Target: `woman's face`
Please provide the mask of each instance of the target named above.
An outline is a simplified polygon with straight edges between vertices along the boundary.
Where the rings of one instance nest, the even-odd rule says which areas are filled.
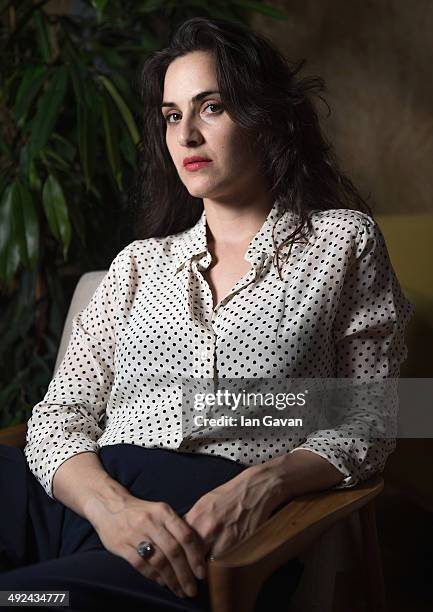
[[[166,72],[164,86],[162,112],[166,121],[166,144],[181,180],[192,196],[230,203],[235,197],[244,200],[254,194],[257,198],[257,190],[262,184],[253,147],[253,142],[247,131],[233,122],[222,106],[215,70],[213,54],[203,51],[196,51],[173,60]],[[184,166],[184,159],[193,156],[203,157],[211,161],[194,171],[192,166]]]

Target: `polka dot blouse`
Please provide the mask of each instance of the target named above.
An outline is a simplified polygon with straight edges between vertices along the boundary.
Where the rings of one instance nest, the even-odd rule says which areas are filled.
[[[28,423],[27,443],[24,452],[30,469],[51,498],[54,471],[69,458],[84,451],[97,452],[103,446],[124,443],[217,455],[247,465],[263,463],[276,456],[304,448],[325,458],[343,474],[335,488],[349,487],[383,469],[388,455],[395,449],[395,438],[384,438],[369,443],[361,437],[352,438],[342,431],[311,432],[301,438],[293,430],[276,438],[257,437],[245,431],[237,438],[187,435],[182,427],[182,405],[177,394],[162,391],[155,381],[168,375],[174,380],[184,378],[319,378],[399,377],[400,365],[408,355],[403,335],[414,308],[402,292],[389,259],[383,236],[377,224],[365,213],[344,209],[313,212],[314,233],[304,242],[295,244],[287,261],[283,261],[289,247],[282,246],[281,279],[275,266],[273,237],[278,245],[294,229],[294,214],[275,202],[260,230],[251,241],[244,258],[253,266],[214,308],[211,290],[201,272],[210,266],[212,257],[207,248],[205,210],[193,228],[167,237],[132,241],[117,255],[87,306],[74,317],[70,341],[65,355],[42,400],[34,407]]]

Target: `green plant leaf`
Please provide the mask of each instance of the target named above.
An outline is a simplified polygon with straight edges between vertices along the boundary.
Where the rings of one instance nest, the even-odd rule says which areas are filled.
[[[132,95],[131,88],[129,83],[120,72],[116,71],[112,71],[111,78],[115,86],[122,96],[130,111],[138,115],[142,112],[142,105],[140,100],[136,96]]]
[[[161,37],[156,34],[146,26],[146,22],[141,25],[141,36],[140,40],[142,48],[138,51],[139,53],[151,51],[159,49],[163,44]]]
[[[30,178],[31,169],[31,165],[32,161],[29,154],[29,144],[24,144],[21,148],[19,155],[19,163],[20,171],[21,175]]]
[[[92,81],[88,78],[86,69],[83,65],[76,61],[71,61],[69,68],[76,98],[77,138],[79,148],[81,164],[83,170],[87,191],[89,189],[94,173],[97,147],[99,94],[94,86]]]
[[[0,204],[0,253],[6,250],[9,239],[10,225],[10,212],[12,208],[12,187],[13,183],[11,183],[5,188]]]
[[[28,175],[29,179],[29,183],[31,190],[35,192],[36,193],[40,193],[41,191],[42,186],[41,181],[38,174],[36,164],[33,160],[30,165],[30,170]]]
[[[39,103],[37,112],[32,124],[32,130],[29,150],[31,160],[47,143],[55,126],[65,95],[67,86],[67,70],[65,66],[62,66],[57,69]]]
[[[29,263],[27,253],[27,249],[25,235],[25,229],[20,198],[19,183],[18,181],[12,184],[12,204],[11,217],[12,233],[15,242],[18,246],[20,257],[20,259],[24,265],[28,267]]]
[[[63,157],[67,162],[71,163],[74,161],[76,153],[76,148],[70,141],[65,138],[59,133],[55,132],[52,136],[52,141],[56,148],[57,153]]]
[[[130,137],[129,133],[123,130],[120,142],[120,148],[123,156],[129,163],[134,170],[136,167],[136,148]]]
[[[136,124],[130,111],[123,99],[110,79],[103,75],[98,75],[97,80],[102,83],[113,99],[130,132],[134,144],[137,144],[140,138]]]
[[[59,170],[63,170],[65,172],[71,172],[72,170],[70,164],[61,157],[56,151],[51,148],[46,148],[41,151],[41,155],[45,156],[45,158],[50,158],[52,162],[56,165]]]
[[[57,199],[61,201],[60,206],[63,206],[63,193],[55,181],[54,177],[50,175],[44,184],[42,195],[43,206],[50,230],[56,239],[60,242],[60,230],[58,226],[56,207],[55,195],[61,194]]]
[[[105,60],[107,64],[117,70],[123,70],[127,63],[127,58],[118,52],[125,49],[117,47],[117,49],[113,49],[99,44],[96,50],[99,55]]]
[[[69,213],[72,227],[76,235],[79,239],[81,241],[81,245],[83,249],[87,250],[88,246],[87,242],[87,237],[86,232],[88,232],[88,221],[79,206],[70,206]],[[88,213],[87,209],[84,213]],[[90,190],[91,193],[91,187]]]
[[[22,182],[16,183],[19,206],[18,204],[15,209],[15,216],[16,238],[19,244],[21,261],[28,267],[33,268],[36,264],[38,256],[39,246],[39,228],[37,212],[35,208],[33,199],[30,192]]]
[[[78,138],[81,163],[84,173],[87,190],[88,190],[94,174],[95,168],[97,137],[98,124],[97,126],[98,116],[95,106],[89,108],[82,104],[78,104],[77,109],[77,116]]]
[[[18,20],[15,28],[7,39],[3,49],[6,51],[12,48],[15,42],[19,37],[21,33],[21,30],[25,29],[26,24],[32,17],[34,12],[41,12],[41,5],[46,3],[47,0],[36,3],[27,2],[28,7],[21,15]]]
[[[53,174],[49,174],[44,184],[42,195],[43,208],[51,231],[58,241],[62,243],[63,249],[63,256],[66,261],[71,238],[71,227],[65,197],[61,185]]]
[[[9,285],[17,270],[20,262],[19,247],[13,232],[13,208],[16,203],[16,190],[13,188],[14,182],[5,189],[0,205],[0,279]]]
[[[96,10],[98,22],[99,23],[102,21],[103,15],[104,10],[107,3],[107,0],[92,0],[92,4]]]
[[[86,88],[86,71],[84,67],[78,62],[72,59],[69,64],[68,68],[72,83],[77,103],[78,104],[85,104],[87,99]]]
[[[13,110],[12,115],[19,127],[22,127],[26,115],[34,99],[38,93],[47,74],[46,66],[38,65],[36,66],[31,66],[26,69],[22,78],[15,100],[15,106]]]
[[[10,174],[6,171],[2,171],[0,174],[0,198],[8,183],[9,185],[10,179]]]
[[[9,159],[11,159],[13,156],[12,150],[10,146],[9,146],[4,138],[0,138],[0,154]]]
[[[101,98],[101,105],[103,120],[105,139],[106,150],[109,163],[113,176],[120,191],[122,188],[122,179],[120,163],[119,148],[118,149],[119,144],[117,136],[116,125],[116,121],[111,110],[110,101],[103,96]]]
[[[38,46],[42,57],[45,62],[49,62],[51,58],[52,52],[48,30],[47,24],[45,20],[45,16],[43,10],[38,10],[34,12],[33,21],[36,26],[36,37]]]

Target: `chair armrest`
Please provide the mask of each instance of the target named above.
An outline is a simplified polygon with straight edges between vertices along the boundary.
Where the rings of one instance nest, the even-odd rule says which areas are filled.
[[[254,602],[261,587],[270,574],[289,560],[297,556],[326,530],[350,514],[360,509],[374,499],[383,490],[383,479],[379,474],[351,489],[330,490],[303,495],[295,498],[261,525],[252,535],[220,555],[208,564],[208,571],[212,608],[216,612],[220,610],[235,610],[239,612],[253,608]],[[233,592],[242,593],[242,601],[233,601]],[[247,589],[240,588],[244,583],[249,585]],[[224,596],[230,594],[230,604]],[[247,591],[250,601],[244,599]]]
[[[0,429],[0,444],[8,445],[17,447],[22,449],[25,447],[26,441],[27,423],[22,423],[17,425],[2,429]]]

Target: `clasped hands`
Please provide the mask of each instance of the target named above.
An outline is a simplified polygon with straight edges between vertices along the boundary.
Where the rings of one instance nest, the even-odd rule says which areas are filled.
[[[180,517],[169,504],[139,499],[127,492],[101,501],[98,497],[92,498],[92,504],[88,508],[88,515],[106,549],[124,559],[145,577],[169,589],[179,597],[195,597],[197,593],[197,579],[206,578],[206,559],[209,554],[218,555],[252,534],[282,501],[285,493],[280,471],[273,466],[261,464],[246,468],[235,477],[200,497],[187,513]],[[142,541],[151,541],[156,551],[148,558],[143,558],[137,554],[137,544]]]

